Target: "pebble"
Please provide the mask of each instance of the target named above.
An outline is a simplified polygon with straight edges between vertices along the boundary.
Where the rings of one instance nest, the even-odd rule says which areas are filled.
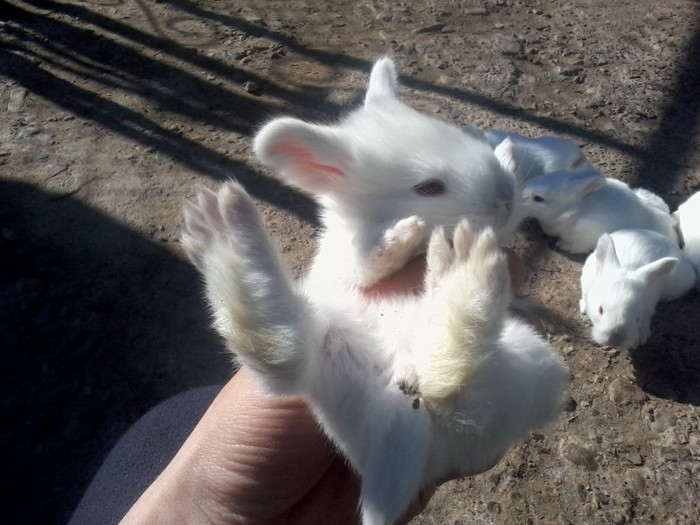
[[[645,470],[642,468],[631,468],[626,470],[624,474],[625,482],[632,491],[640,492],[644,490],[646,486],[646,478],[647,478]]]
[[[437,23],[417,28],[412,31],[415,34],[423,34],[428,33],[439,32],[443,30],[447,24]]]
[[[637,466],[641,466],[644,464],[644,460],[642,456],[637,452],[631,452],[627,454],[623,456],[623,457],[633,465]]]
[[[496,40],[496,46],[500,49],[502,53],[508,56],[516,56],[522,54],[522,44],[516,37],[512,36],[499,36]]]
[[[259,85],[253,81],[246,81],[243,85],[243,89],[244,87],[245,91],[253,95],[259,95],[263,92],[262,91]]]
[[[488,15],[489,11],[484,7],[476,7],[472,8],[468,8],[463,11],[465,15],[483,16]]]
[[[663,406],[654,410],[653,415],[653,419],[650,425],[651,430],[657,434],[661,434],[675,426],[677,419],[673,411],[669,407]]]
[[[577,409],[578,404],[574,398],[570,396],[569,396],[568,400],[565,403],[563,408],[565,412],[573,412]]]
[[[23,138],[30,138],[40,133],[39,129],[33,126],[27,126],[20,132],[20,136]]]
[[[610,400],[614,403],[620,405],[642,404],[650,398],[637,386],[626,378],[616,378],[608,385],[608,392]]]
[[[487,503],[486,508],[488,512],[495,514],[500,514],[502,509],[500,503],[496,501],[492,501]]]
[[[581,466],[590,471],[596,470],[597,464],[595,457],[595,453],[587,448],[577,443],[571,441],[564,444],[562,452],[564,457],[576,465]]]
[[[227,54],[235,60],[241,60],[247,56],[249,55],[249,51],[247,49],[241,48],[235,48],[227,51]]]
[[[8,106],[7,107],[8,111],[17,112],[23,107],[27,92],[28,92],[26,88],[15,88],[10,91]]]

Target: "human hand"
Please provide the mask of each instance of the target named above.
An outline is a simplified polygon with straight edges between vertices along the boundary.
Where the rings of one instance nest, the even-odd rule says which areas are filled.
[[[264,389],[250,370],[242,367],[224,387],[169,465],[132,507],[121,525],[187,523],[205,523],[209,525],[280,524],[356,524],[360,523],[359,510],[360,479],[321,431],[307,404],[301,398],[273,396]],[[421,293],[426,260],[419,258],[410,262],[405,268],[364,292],[369,301],[379,295]],[[426,506],[436,487],[425,487],[400,523],[406,523]],[[507,251],[512,280],[518,282],[519,261],[513,252]]]
[[[334,523],[341,525],[359,523],[360,480],[323,433],[306,403],[300,398],[274,396],[266,392],[250,369],[241,368],[224,387],[169,465],[139,499],[122,520],[122,525],[183,523],[232,524],[303,524],[308,525]],[[371,293],[391,294],[406,293],[421,286],[425,264],[418,261],[374,288]],[[427,504],[435,487],[426,487],[402,521],[407,522]]]

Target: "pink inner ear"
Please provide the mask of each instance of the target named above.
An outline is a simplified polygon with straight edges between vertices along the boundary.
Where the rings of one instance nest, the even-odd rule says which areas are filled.
[[[283,155],[293,159],[294,163],[300,171],[310,173],[317,172],[321,172],[339,176],[345,177],[345,173],[337,167],[332,166],[315,162],[311,153],[305,148],[293,143],[283,143],[275,146],[271,151],[273,155]]]

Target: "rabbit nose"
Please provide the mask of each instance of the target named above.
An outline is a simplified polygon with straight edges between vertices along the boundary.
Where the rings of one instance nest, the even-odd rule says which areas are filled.
[[[610,346],[621,346],[625,339],[625,334],[622,328],[618,328],[613,330],[609,333],[607,337],[607,341]]]

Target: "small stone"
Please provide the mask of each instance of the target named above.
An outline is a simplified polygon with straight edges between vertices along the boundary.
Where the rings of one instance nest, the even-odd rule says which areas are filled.
[[[564,445],[562,453],[564,457],[576,465],[581,466],[590,471],[596,470],[597,464],[594,452],[579,444],[574,442],[569,442]]]
[[[512,36],[506,37],[501,36],[497,38],[497,46],[503,54],[510,56],[516,56],[522,54],[522,44],[517,38]]]
[[[563,75],[566,76],[574,76],[582,72],[583,71],[583,67],[579,65],[572,65],[561,68],[559,72]]]
[[[598,509],[605,505],[609,504],[610,500],[609,495],[599,491],[595,491],[592,495],[592,504]]]
[[[476,7],[472,8],[468,8],[464,10],[464,14],[469,15],[480,16],[484,16],[489,14],[489,11],[484,7]]]
[[[7,107],[8,111],[14,112],[18,112],[23,106],[27,92],[28,92],[26,88],[15,88],[10,91],[9,99],[10,99]]]
[[[245,91],[253,95],[260,95],[262,91],[259,85],[253,81],[247,81],[243,84],[243,89],[244,87]]]
[[[248,50],[247,50],[243,48],[235,48],[227,51],[227,54],[235,60],[240,60],[244,58],[249,55]]]
[[[644,490],[646,486],[646,478],[645,471],[640,468],[633,468],[626,470],[624,475],[625,481],[629,488],[634,491],[639,492]]]
[[[642,404],[648,400],[648,396],[634,384],[625,378],[617,378],[611,382],[608,388],[608,393],[611,401],[619,405]]]
[[[492,501],[487,503],[486,508],[488,512],[496,514],[500,514],[501,512],[501,506],[499,502],[495,501]]]
[[[447,25],[442,23],[433,24],[414,29],[412,32],[415,34],[423,34],[427,33],[440,32]]]
[[[39,134],[39,129],[33,126],[26,126],[20,133],[21,137],[24,138],[29,138]]]
[[[563,408],[565,412],[573,412],[577,409],[578,404],[574,398],[570,396],[569,397],[565,404]]]
[[[644,460],[641,455],[637,452],[632,452],[628,454],[623,457],[632,464],[636,466],[641,466],[644,464]]]

